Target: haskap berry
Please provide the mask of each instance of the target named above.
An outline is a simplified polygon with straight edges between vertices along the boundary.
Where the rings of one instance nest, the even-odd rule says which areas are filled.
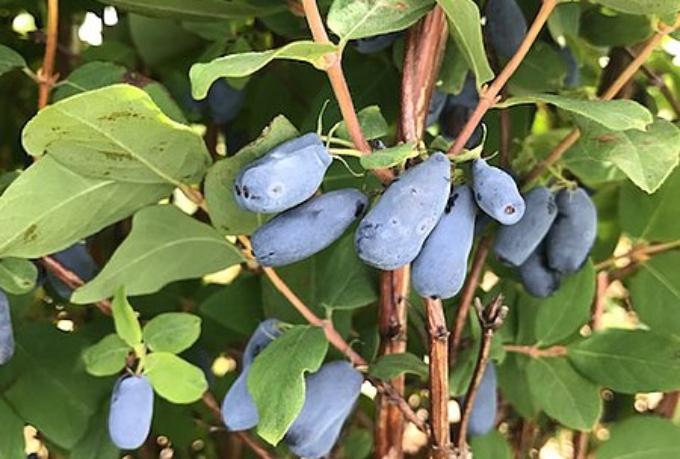
[[[500,260],[513,266],[519,266],[527,260],[531,254],[546,236],[557,215],[557,207],[553,193],[545,187],[536,187],[524,196],[526,207],[523,217],[516,224],[509,226],[501,226],[496,235],[494,250]]]
[[[447,94],[441,91],[435,89],[432,94],[430,104],[428,108],[428,114],[426,120],[426,124],[428,127],[436,123],[447,102],[448,96]]]
[[[356,189],[342,189],[323,194],[280,214],[260,227],[253,233],[251,241],[254,256],[262,266],[283,266],[302,260],[324,249],[337,240],[354,221],[362,215],[368,204],[368,198]]]
[[[545,242],[542,242],[518,269],[521,281],[526,291],[533,296],[543,298],[550,296],[559,289],[561,281],[561,274],[548,266],[546,255],[546,249]]]
[[[486,23],[484,28],[485,36],[495,52],[501,59],[509,59],[515,54],[525,37],[527,30],[527,22],[521,9],[515,0],[488,0],[485,9]]]
[[[392,44],[399,36],[401,32],[394,32],[390,33],[357,39],[351,42],[359,53],[364,54],[371,54],[376,53],[385,49],[392,45]]]
[[[124,376],[119,379],[114,387],[111,399],[108,423],[109,434],[112,441],[118,448],[126,450],[136,449],[143,445],[150,432],[153,413],[153,389],[145,376]]]
[[[473,187],[477,205],[488,215],[504,225],[514,225],[523,217],[525,210],[525,203],[513,178],[506,172],[496,167],[488,165],[485,160],[480,158],[473,161],[472,167]]]
[[[581,188],[573,190],[563,190],[558,193],[556,200],[558,211],[557,217],[546,238],[547,245],[546,249],[548,265],[554,270],[564,274],[569,274],[578,271],[586,261],[597,235],[597,210],[587,192]]]
[[[98,271],[97,265],[88,251],[86,244],[82,243],[76,243],[68,248],[56,253],[52,254],[52,257],[65,267],[79,276],[82,280],[86,282],[94,278]],[[47,278],[60,297],[67,299],[71,297],[73,290],[48,270]]]
[[[250,367],[257,355],[281,334],[280,323],[274,319],[269,319],[260,323],[248,342],[243,355],[241,374],[232,385],[226,395],[221,408],[223,421],[228,430],[235,431],[250,429],[258,424],[259,418],[256,406],[247,387],[247,381]]]
[[[459,186],[452,191],[444,213],[435,227],[426,240],[419,254],[412,264],[411,278],[413,286],[417,293],[424,297],[434,297],[446,299],[455,296],[461,289],[466,276],[468,259],[474,238],[476,209],[471,189],[467,186]]]
[[[207,102],[211,117],[216,124],[224,124],[229,122],[236,118],[242,107],[245,99],[244,91],[233,88],[224,78],[220,78],[213,83],[209,89],[207,97]]]
[[[471,411],[468,428],[468,432],[469,436],[480,436],[485,435],[493,429],[497,412],[497,379],[495,367],[490,361],[486,367]]]
[[[346,361],[337,361],[324,364],[317,372],[306,376],[305,402],[301,411],[287,432],[284,441],[293,453],[301,457],[314,459],[326,456],[337,441],[344,423],[350,414],[360,394],[363,376]]]
[[[12,357],[15,350],[15,346],[13,330],[11,318],[9,301],[5,293],[0,289],[0,365],[7,363]]]
[[[450,164],[448,159],[443,153],[437,152],[420,164],[409,169],[388,187],[375,205],[361,221],[355,235],[355,245],[358,256],[369,265],[385,270],[392,270],[409,263],[417,256],[424,242],[442,215],[448,200],[450,185]]]
[[[283,211],[302,203],[313,195],[319,187],[332,159],[318,135],[314,133],[309,133],[279,145],[259,159],[249,164],[241,170],[235,181],[234,190],[235,200],[243,209],[260,213],[274,213]]]

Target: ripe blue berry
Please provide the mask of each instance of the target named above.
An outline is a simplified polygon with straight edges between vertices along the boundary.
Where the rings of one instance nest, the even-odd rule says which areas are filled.
[[[497,380],[495,366],[490,362],[486,366],[478,392],[471,411],[468,429],[469,436],[481,436],[490,432],[494,428],[497,409]]]
[[[526,20],[522,11],[515,0],[488,0],[485,11],[486,21],[484,31],[488,41],[497,55],[504,60],[510,59],[515,54],[522,42],[527,32],[527,25]]]
[[[14,353],[15,347],[14,337],[11,319],[9,301],[5,293],[0,289],[0,366],[6,363],[10,360]]]
[[[557,215],[557,208],[554,197],[551,191],[544,187],[537,187],[525,195],[526,210],[521,220],[516,224],[509,226],[501,226],[498,231],[495,242],[494,249],[500,260],[513,266],[518,266],[525,262],[547,234]]]
[[[70,247],[59,252],[53,254],[52,257],[65,267],[76,274],[86,282],[92,279],[98,273],[98,267],[88,251],[86,244],[80,243],[76,243]],[[73,290],[56,277],[55,275],[48,271],[47,276],[50,283],[55,290],[61,297],[66,299],[70,298]]]
[[[529,257],[519,268],[519,273],[523,286],[528,293],[536,297],[544,298],[552,295],[559,288],[561,280],[561,274],[551,269],[548,265],[545,253],[545,243],[541,243]]]
[[[368,204],[367,196],[354,189],[342,189],[323,194],[277,216],[256,230],[251,239],[254,256],[262,266],[283,266],[302,260],[326,248],[341,236],[345,231],[364,211]]]
[[[392,44],[399,36],[401,32],[394,32],[385,34],[353,40],[352,43],[357,51],[362,54],[371,54],[376,53],[385,49],[392,45]]]
[[[145,376],[124,376],[119,379],[114,387],[111,400],[108,424],[109,435],[112,441],[118,448],[130,450],[139,448],[143,444],[150,432],[153,410],[153,389]]]
[[[358,256],[369,265],[385,270],[392,270],[409,263],[417,256],[425,240],[432,230],[444,211],[448,198],[450,186],[450,164],[445,154],[437,152],[422,163],[408,170],[387,188],[382,196],[360,223],[355,236],[355,245]]]
[[[484,159],[477,159],[472,164],[473,187],[477,204],[485,213],[504,225],[514,225],[524,216],[525,204],[514,180],[508,173],[496,167],[489,166]]]
[[[426,297],[434,297],[446,299],[454,296],[460,291],[466,276],[468,258],[473,243],[475,224],[476,209],[472,192],[468,186],[461,186],[453,189],[444,213],[435,227],[426,240],[419,254],[413,262],[411,277],[414,288],[419,295]]]
[[[274,213],[283,211],[302,203],[313,195],[320,185],[332,159],[318,135],[314,133],[309,133],[279,145],[259,159],[247,165],[237,176],[234,189],[236,202],[245,210],[262,213]]]

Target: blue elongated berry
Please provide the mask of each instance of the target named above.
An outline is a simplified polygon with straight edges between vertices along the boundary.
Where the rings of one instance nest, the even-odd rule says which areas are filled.
[[[477,204],[485,213],[504,225],[514,225],[521,219],[525,211],[525,203],[513,178],[507,173],[499,168],[488,165],[484,159],[476,159],[472,165],[473,187]]]
[[[490,432],[494,428],[497,409],[497,380],[495,366],[490,361],[487,365],[482,378],[476,398],[473,405],[469,421],[468,432],[469,436],[481,436]]]
[[[356,219],[362,215],[368,204],[368,198],[356,189],[342,189],[323,194],[277,216],[257,229],[252,236],[251,242],[254,256],[262,266],[283,266],[302,260],[326,248],[339,238]]]
[[[216,124],[224,124],[229,122],[236,118],[242,107],[244,102],[245,96],[244,92],[236,89],[229,85],[226,79],[220,78],[213,83],[209,89],[207,97],[207,103],[211,117]]]
[[[283,211],[302,203],[313,195],[320,185],[332,159],[318,135],[314,133],[309,133],[279,145],[259,159],[247,165],[238,175],[235,182],[235,200],[245,210],[262,213],[274,213]]]
[[[11,319],[9,301],[4,291],[0,290],[0,366],[8,362],[14,354],[15,346],[14,337]]]
[[[393,32],[390,33],[369,37],[354,40],[351,42],[359,53],[364,54],[371,54],[376,53],[385,49],[392,45],[392,44],[399,36],[401,32]]]
[[[353,408],[359,396],[363,379],[362,375],[347,362],[343,361],[338,361],[324,364],[319,371],[306,377],[306,387],[305,400],[302,410],[287,432],[284,440],[293,453],[301,457],[313,459],[326,456],[331,450],[338,438],[343,425]]]
[[[460,290],[466,277],[468,258],[473,242],[475,227],[476,208],[472,192],[468,186],[461,186],[453,189],[444,213],[435,227],[426,240],[419,254],[413,262],[411,276],[413,287],[420,296],[427,297],[450,298],[456,295]]]
[[[567,73],[564,80],[564,85],[568,88],[572,88],[580,85],[581,79],[581,73],[579,65],[573,53],[570,48],[566,47],[564,48],[560,48],[559,53],[563,60],[567,66]]]
[[[112,441],[118,448],[128,450],[139,448],[143,444],[150,432],[153,410],[153,389],[145,376],[124,376],[119,379],[114,387],[111,400],[108,424],[109,435]]]
[[[469,109],[475,109],[479,103],[479,94],[476,85],[476,80],[473,73],[469,73],[466,78],[464,84],[460,93],[453,95],[449,95],[447,99],[446,108],[455,107],[465,107]]]
[[[450,106],[443,111],[440,117],[440,125],[441,133],[448,141],[454,141],[463,129],[474,110],[463,106]],[[465,144],[465,149],[472,149],[478,146],[482,140],[483,136],[483,129],[479,123]]]
[[[501,261],[514,266],[518,266],[525,262],[546,236],[557,215],[557,208],[554,197],[551,191],[544,187],[537,187],[526,194],[525,199],[526,209],[522,218],[516,224],[509,226],[501,226],[497,234],[494,247],[495,252]]]
[[[250,338],[244,352],[242,363],[243,367],[240,375],[230,388],[226,395],[221,408],[223,421],[228,430],[234,431],[250,429],[258,424],[259,418],[256,406],[247,388],[247,382],[250,366],[257,355],[268,345],[281,334],[278,321],[274,319],[268,319],[261,323]]]
[[[409,169],[397,180],[388,187],[377,203],[361,221],[355,235],[355,245],[358,256],[369,265],[385,270],[392,270],[409,263],[417,256],[425,240],[434,227],[444,211],[448,198],[450,186],[450,163],[443,153],[437,152],[422,163]]]
[[[488,41],[498,56],[503,59],[509,59],[516,53],[526,34],[527,30],[527,25],[526,20],[522,11],[515,0],[488,0],[485,11],[486,21],[484,31]]]
[[[551,269],[548,265],[545,252],[545,243],[541,243],[536,249],[518,269],[521,281],[526,291],[533,296],[543,298],[550,296],[559,289],[561,278],[561,274]]]
[[[426,124],[428,127],[436,123],[440,115],[446,104],[448,98],[447,94],[441,91],[435,89],[432,94],[430,104],[428,110],[428,114],[426,120]]]
[[[547,237],[547,256],[548,264],[552,269],[564,274],[569,274],[578,271],[584,264],[594,243],[597,233],[597,209],[585,190],[578,188],[574,190],[563,190],[558,193],[556,200],[558,211],[558,215]]]
[[[98,271],[98,267],[87,249],[86,243],[76,243],[70,247],[52,255],[52,257],[65,267],[76,274],[86,282],[94,278]],[[65,284],[50,272],[48,270],[47,277],[50,283],[55,290],[61,297],[66,299],[70,298],[73,290]]]

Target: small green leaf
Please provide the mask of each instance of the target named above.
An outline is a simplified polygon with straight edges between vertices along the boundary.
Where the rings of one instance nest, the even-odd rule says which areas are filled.
[[[409,158],[413,158],[419,155],[415,142],[409,142],[392,147],[378,150],[375,151],[369,155],[360,156],[360,163],[363,168],[368,170],[392,167],[401,164]]]
[[[495,108],[505,108],[525,104],[530,104],[542,102],[553,105],[591,120],[613,131],[620,131],[632,129],[643,130],[654,121],[652,114],[644,107],[636,102],[627,100],[614,100],[610,101],[578,99],[562,96],[546,94],[537,94],[510,98],[503,102],[496,105]]]
[[[671,421],[654,416],[637,415],[614,424],[610,430],[610,436],[597,451],[596,455],[597,459],[667,459],[680,457],[680,444],[678,440],[680,436],[680,428]]]
[[[389,381],[405,373],[412,374],[418,376],[423,380],[427,380],[429,373],[428,367],[426,363],[415,355],[407,352],[395,354],[389,354],[382,357],[376,362],[370,366],[369,372],[371,375],[383,380]]]
[[[631,46],[641,42],[648,38],[654,31],[652,17],[644,15],[637,15],[619,14],[613,15],[598,8],[593,8],[584,12],[581,20],[580,35],[593,45],[600,47],[618,47]]]
[[[264,155],[279,144],[299,136],[299,132],[284,116],[279,115],[266,127],[257,139],[244,147],[235,155],[216,162],[208,171],[205,182],[205,195],[212,223],[221,233],[232,235],[249,234],[267,220],[266,216],[244,210],[236,203],[233,192],[234,184],[237,175],[244,166]]]
[[[200,399],[208,388],[204,372],[199,368],[187,362],[174,354],[163,352],[155,352],[148,355],[145,359],[144,373],[151,383],[155,391],[162,397],[173,403],[182,404],[192,403]]]
[[[323,69],[328,65],[325,56],[336,51],[336,47],[332,44],[317,43],[310,41],[296,41],[277,49],[258,52],[248,52],[228,55],[214,60],[208,63],[195,63],[190,70],[190,77],[192,84],[192,94],[195,99],[201,99],[205,98],[212,83],[222,77],[243,77],[253,74],[275,59],[286,59],[307,62],[319,69]]]
[[[28,67],[23,57],[15,51],[8,47],[0,44],[0,76],[5,73],[14,69]]]
[[[449,31],[466,60],[469,67],[475,74],[478,87],[494,78],[494,74],[489,64],[487,59],[482,36],[480,12],[478,6],[471,0],[438,0],[437,2],[447,15],[449,22]]]
[[[372,105],[360,110],[357,114],[362,131],[366,139],[370,140],[382,137],[389,133],[389,127],[378,106]],[[338,127],[335,132],[337,136],[349,140],[351,140],[344,121],[338,122]]]
[[[259,414],[258,434],[270,444],[275,445],[281,440],[303,407],[305,391],[304,373],[318,371],[326,354],[328,343],[322,328],[310,326],[295,326],[287,331],[268,346],[257,357],[250,368],[247,384]]]
[[[668,391],[680,388],[680,340],[641,330],[611,330],[595,334],[589,338],[568,347],[568,357],[580,372],[592,380],[615,391],[625,393]]]
[[[511,448],[503,435],[498,430],[493,430],[489,433],[482,436],[475,436],[470,438],[470,447],[474,455],[474,459],[510,459],[513,457]]]
[[[121,371],[125,365],[127,356],[131,350],[131,346],[124,341],[116,334],[110,334],[101,339],[99,342],[87,348],[83,354],[83,358],[87,372],[95,376],[106,376],[115,374]]]
[[[123,79],[126,72],[126,68],[113,62],[105,62],[97,61],[87,63],[77,68],[66,77],[54,91],[53,100],[56,102],[71,96],[88,91],[123,82]]]
[[[136,315],[132,307],[127,300],[124,286],[120,287],[115,294],[112,303],[112,309],[115,327],[117,335],[131,347],[135,347],[142,343],[142,332]]]
[[[189,2],[182,0],[99,0],[103,3],[129,11],[150,16],[165,17],[183,20],[204,21],[216,21],[230,19],[246,18],[269,15],[286,11],[286,5],[276,3],[269,5],[263,5],[261,1],[257,3],[238,0],[234,1],[212,0],[193,0]]]
[[[53,104],[42,110],[27,124],[22,133],[23,145],[30,154],[37,157],[48,154],[71,169],[85,176],[129,182],[149,184],[166,183],[176,185],[198,183],[210,164],[211,159],[201,135],[188,126],[175,122],[163,113],[144,90],[124,83],[82,93]]]
[[[616,10],[632,14],[644,15],[655,14],[661,15],[674,13],[680,10],[680,1],[676,0],[598,0],[598,3]]]
[[[531,393],[531,386],[534,384],[540,384],[540,381],[531,381],[527,372],[527,367],[530,361],[528,357],[520,354],[509,353],[502,364],[498,368],[498,377],[499,387],[503,397],[510,402],[513,407],[522,416],[530,419],[535,417],[539,413],[540,409]]]
[[[404,29],[413,24],[430,10],[434,4],[434,0],[335,0],[332,4],[327,17],[328,27],[337,35],[344,39],[355,39],[375,36]]]
[[[143,327],[143,339],[145,344],[154,352],[167,352],[177,354],[187,349],[199,338],[201,330],[201,318],[193,314],[174,312],[170,312],[157,315]]]
[[[71,300],[77,304],[85,304],[111,296],[119,285],[125,285],[127,293],[132,296],[153,293],[173,281],[184,279],[199,278],[206,274],[212,273],[241,262],[243,257],[240,251],[210,226],[200,222],[181,212],[177,207],[170,205],[160,205],[143,209],[134,216],[132,222],[132,231],[114,253],[109,261],[95,278],[75,291]]]
[[[35,288],[36,282],[38,275],[38,270],[34,263],[26,259],[14,258],[5,258],[0,261],[0,289],[8,293],[16,295],[20,295],[28,292]]]
[[[567,277],[555,294],[545,299],[538,301],[536,305],[537,311],[535,336],[538,341],[538,345],[545,347],[562,341],[574,333],[583,325],[587,323],[590,317],[590,311],[595,291],[595,270],[592,262],[588,261],[586,265],[577,273]]]
[[[548,415],[567,427],[583,431],[591,430],[601,415],[602,409],[602,403],[599,393],[599,388],[592,382],[584,378],[563,358],[540,358],[531,360],[527,367],[528,376],[532,383],[530,387],[531,392],[538,404]]]

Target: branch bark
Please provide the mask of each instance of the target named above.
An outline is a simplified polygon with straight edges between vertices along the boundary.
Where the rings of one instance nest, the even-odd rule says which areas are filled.
[[[641,69],[651,83],[659,89],[661,93],[675,112],[676,118],[680,118],[680,102],[674,95],[661,76],[657,74],[647,65],[642,64]],[[631,48],[625,48],[626,51],[633,60],[638,56]]]
[[[47,21],[47,33],[46,44],[42,67],[38,74],[40,81],[38,103],[39,109],[44,108],[48,103],[51,90],[56,80],[54,73],[58,39],[59,5],[58,0],[48,0]]]

